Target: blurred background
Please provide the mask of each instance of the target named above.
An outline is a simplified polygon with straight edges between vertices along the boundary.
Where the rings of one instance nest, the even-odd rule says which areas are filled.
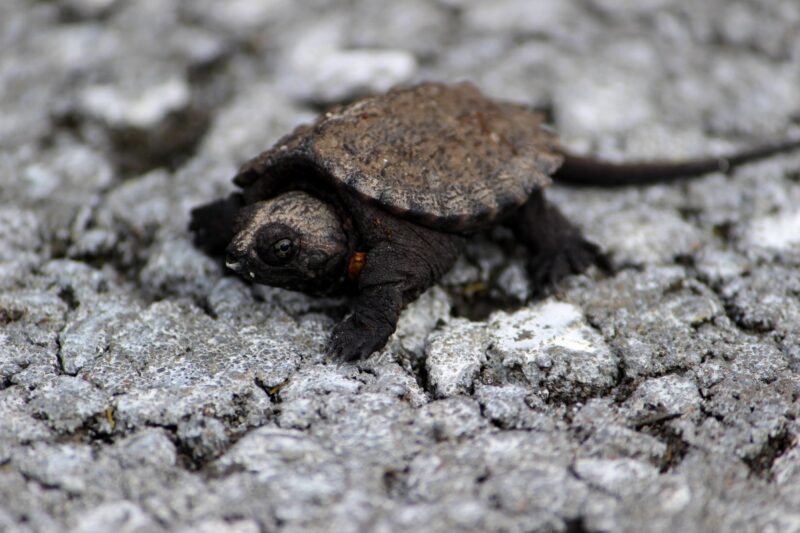
[[[451,273],[404,313],[398,332],[383,352],[357,365],[326,365],[323,348],[341,305],[286,291],[249,287],[193,247],[186,229],[189,209],[231,190],[230,178],[240,164],[330,105],[420,80],[472,81],[490,95],[545,109],[570,149],[612,158],[674,158],[723,152],[800,132],[800,1],[789,0],[0,0],[0,531],[151,531],[366,530],[645,531],[787,531],[800,529],[800,457],[797,371],[800,367],[800,172],[796,154],[683,183],[609,191],[553,187],[549,196],[614,258],[614,273],[570,277],[558,302],[531,300],[522,257],[514,254],[514,243],[473,240]],[[535,329],[578,332],[545,353],[527,348]],[[475,286],[485,293],[488,309],[474,317]],[[567,309],[569,325],[547,326],[555,311]]]
[[[189,155],[208,129],[215,111],[259,83],[296,104],[322,106],[420,79],[472,80],[491,95],[552,108],[559,128],[567,136],[602,138],[636,128],[702,129],[716,135],[754,135],[778,132],[798,113],[800,6],[794,0],[642,0],[411,0],[400,2],[373,0],[233,0],[219,3],[212,0],[63,0],[59,1],[5,0],[0,8],[2,46],[0,143],[8,151],[56,137],[65,129],[112,153],[124,170],[138,171]],[[263,118],[270,110],[252,110]]]

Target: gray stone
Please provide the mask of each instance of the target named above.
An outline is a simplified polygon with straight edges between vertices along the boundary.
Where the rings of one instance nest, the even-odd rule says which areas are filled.
[[[479,32],[494,32],[498,31],[509,32],[516,34],[530,34],[558,32],[574,18],[575,6],[556,1],[547,1],[537,5],[537,17],[527,16],[529,7],[525,2],[517,0],[503,0],[490,4],[475,2],[471,3],[466,13],[466,25]]]
[[[437,325],[448,320],[451,313],[451,305],[447,294],[437,286],[424,293],[415,301],[408,306],[400,318],[394,337],[390,339],[389,348],[395,351],[401,348],[417,357],[423,356],[427,338]]]
[[[181,297],[186,297],[201,301],[211,292],[215,276],[219,269],[219,263],[203,254],[184,239],[177,239],[173,236],[160,236],[158,244],[152,248],[150,257],[139,275],[142,288],[154,297],[162,297],[169,294]]]
[[[164,468],[175,467],[177,460],[177,455],[175,446],[165,430],[153,428],[147,428],[122,439],[115,444],[115,449],[111,454],[117,454],[120,464],[124,467],[134,468],[141,465],[150,465],[157,468]]]
[[[541,392],[545,397],[567,395],[573,397],[595,393],[610,388],[616,379],[618,359],[611,352],[600,335],[585,323],[579,309],[571,305],[553,301],[547,301],[537,306],[522,310],[510,315],[505,313],[496,313],[491,316],[488,325],[489,347],[488,351],[489,367],[488,372],[502,379],[504,374],[520,372],[534,389],[543,388]]]
[[[29,394],[21,387],[7,387],[0,391],[0,414],[4,423],[0,427],[0,442],[29,442],[48,439],[52,437],[52,432],[46,424],[34,417],[27,408]],[[4,453],[10,456],[10,448]]]
[[[601,242],[608,243],[607,236],[624,232],[626,236],[624,243],[607,246],[614,253],[615,261],[634,264],[649,263],[663,264],[678,256],[687,255],[703,244],[704,236],[695,228],[683,220],[676,214],[667,210],[660,212],[651,207],[643,206],[639,209],[634,209],[634,213],[628,212],[620,218],[619,212],[607,216],[603,229],[603,234],[600,238]]]
[[[696,334],[703,324],[710,323],[723,312],[723,307],[712,292],[703,286],[684,279],[683,269],[678,267],[652,269],[640,274],[628,271],[607,282],[601,284],[584,306],[588,319],[599,327],[606,337],[612,337],[611,346],[620,353],[628,376],[659,374],[665,371],[690,367],[700,363],[703,355],[710,348],[707,340]],[[628,333],[623,338],[613,333],[623,327]],[[575,292],[581,297],[585,294],[582,289]],[[621,280],[629,280],[631,284],[627,285]]]
[[[653,464],[661,464],[670,452],[667,444],[648,434],[631,427],[625,418],[627,411],[621,411],[607,399],[594,399],[589,401],[573,415],[573,429],[582,436],[580,453],[583,457],[615,459],[620,458],[629,458],[641,461],[648,461]]]
[[[31,203],[37,205],[48,205],[48,211],[45,218],[48,229],[63,238],[60,234],[72,223],[76,211],[83,207],[90,207],[99,203],[99,193],[112,185],[115,176],[110,164],[102,153],[72,140],[63,140],[24,167],[17,186],[22,185],[21,196]]]
[[[79,96],[79,111],[94,119],[100,121],[113,128],[129,128],[150,129],[154,128],[170,114],[185,109],[189,102],[189,88],[182,79],[168,79],[155,86],[125,94],[113,86],[103,85],[88,86]]]
[[[670,375],[659,378],[649,379],[641,384],[627,401],[630,410],[634,417],[643,417],[655,413],[661,415],[686,415],[698,412],[701,407],[702,399],[694,380],[676,375]]]
[[[193,459],[203,461],[219,455],[230,446],[230,441],[225,425],[216,418],[195,416],[185,422],[179,423],[176,435],[181,445],[190,452]]]
[[[69,18],[80,19],[93,19],[108,15],[118,2],[118,0],[66,0],[60,4],[61,8]]]
[[[81,518],[77,525],[72,531],[76,533],[89,533],[99,531],[118,531],[122,533],[146,533],[165,530],[158,523],[146,514],[138,505],[129,501],[122,500],[120,501],[103,503]]]
[[[196,158],[180,169],[177,178],[187,180],[187,194],[213,184],[231,189],[230,180],[240,163],[275,142],[296,124],[313,119],[313,113],[297,104],[290,98],[291,94],[278,89],[273,81],[255,81],[239,88],[229,103],[220,109],[213,119],[198,151]],[[197,198],[194,202],[206,199]]]
[[[330,459],[330,455],[315,440],[301,431],[263,427],[251,432],[239,441],[224,455],[215,464],[215,469],[224,470],[234,468],[240,468],[250,472],[271,472],[288,464],[297,463],[323,461]]]
[[[797,236],[796,228],[800,225],[800,211],[758,218],[752,222],[746,237],[746,241],[754,245],[777,250],[781,250],[788,249],[800,243],[800,237]]]
[[[186,526],[180,527],[175,531],[182,533],[259,533],[261,530],[257,521],[251,520],[237,520],[231,521],[216,519],[210,519],[201,522],[197,522]]]
[[[7,262],[19,259],[19,254],[34,253],[42,246],[42,237],[38,219],[33,211],[21,209],[11,205],[2,205],[0,209],[0,261]]]
[[[349,49],[344,47],[343,42],[346,31],[343,20],[329,19],[309,26],[296,35],[291,48],[287,51],[283,73],[282,84],[286,91],[307,100],[329,103],[350,99],[361,94],[383,92],[395,85],[409,81],[416,72],[417,62],[414,55],[404,50],[380,49]]]
[[[63,433],[70,433],[85,425],[99,428],[103,421],[105,411],[109,408],[110,400],[107,396],[93,387],[87,382],[81,379],[70,376],[60,376],[50,381],[42,384],[32,393],[29,405],[31,412],[42,419],[47,420],[48,424],[56,430]]]
[[[474,381],[486,360],[485,349],[486,343],[485,327],[462,319],[457,319],[450,322],[447,327],[430,335],[426,352],[426,364],[428,375],[434,394],[438,397],[444,397],[467,392],[472,388]]]
[[[487,421],[481,417],[479,405],[475,401],[462,398],[450,398],[429,403],[421,408],[416,423],[421,427],[423,432],[435,441],[460,440],[478,435],[486,427]]]
[[[452,30],[452,21],[441,2],[426,2],[419,0],[406,1],[402,4],[383,4],[367,1],[359,2],[348,14],[350,27],[358,27],[360,31],[348,33],[344,38],[348,48],[364,49],[389,48],[410,51],[417,57],[425,59],[435,57],[441,52]],[[381,20],[383,24],[374,24],[375,19]],[[408,35],[415,35],[415,39],[409,40]]]
[[[234,0],[223,6],[212,0],[201,0],[186,6],[186,10],[190,17],[202,21],[207,25],[220,27],[228,33],[241,38],[246,38],[266,27],[278,31],[281,27],[285,27],[287,23],[294,15],[291,2],[287,0],[271,0],[263,2],[254,3],[247,0]]]
[[[12,458],[12,462],[21,473],[27,477],[35,480],[45,486],[57,488],[72,496],[101,494],[113,484],[114,471],[107,468],[111,465],[95,461],[91,447],[83,444],[59,444],[49,445],[41,443],[36,443],[28,448],[19,450]],[[113,497],[115,490],[106,495]],[[100,473],[105,469],[102,480]]]
[[[87,306],[78,309],[59,336],[60,349],[60,360],[63,371],[67,374],[74,375],[107,352],[113,331],[134,318],[141,308],[137,301],[127,301],[114,298],[98,298],[92,305],[91,311],[87,311]]]
[[[325,345],[347,302],[245,284],[193,247],[186,226],[190,208],[233,190],[230,178],[240,164],[331,104],[420,79],[471,80],[494,97],[546,109],[569,150],[620,160],[718,155],[765,140],[796,136],[800,81],[797,1],[654,0],[482,1],[215,1],[7,0],[0,2],[0,423],[0,530],[17,531],[637,531],[798,531],[800,336],[797,153],[680,183],[614,189],[551,187],[548,197],[611,255],[612,269],[571,277],[547,301],[531,296],[522,250],[507,227],[473,237],[449,275],[406,309],[387,347],[362,362],[337,366],[326,360]]]
[[[532,292],[525,268],[521,263],[513,263],[501,271],[497,278],[497,285],[500,290],[507,297],[518,302],[523,302],[528,299]]]
[[[497,385],[489,385],[480,383],[476,386],[474,394],[480,403],[483,415],[493,423],[505,429],[518,428],[534,429],[542,431],[552,430],[555,425],[554,419],[540,411],[545,411],[544,404],[538,395],[527,386],[511,384]]]
[[[408,403],[414,407],[420,407],[429,401],[428,395],[417,382],[406,370],[396,363],[380,363],[370,368],[370,371],[375,373],[376,378],[374,383],[368,383],[362,390],[366,393],[372,392],[396,397]]]

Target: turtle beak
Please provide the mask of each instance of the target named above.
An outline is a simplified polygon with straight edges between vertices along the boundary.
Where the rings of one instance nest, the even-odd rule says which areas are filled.
[[[225,263],[226,267],[232,270],[237,273],[241,273],[241,271],[245,263],[244,258],[244,253],[236,249],[231,243],[226,250],[226,259]]]
[[[238,274],[251,280],[255,280],[256,276],[248,259],[247,252],[239,249],[232,244],[226,249],[226,267]]]

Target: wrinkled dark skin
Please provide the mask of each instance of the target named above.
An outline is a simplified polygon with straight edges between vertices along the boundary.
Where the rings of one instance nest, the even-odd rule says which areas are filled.
[[[543,196],[550,177],[568,183],[613,186],[654,183],[727,170],[735,166],[800,147],[797,140],[759,147],[725,157],[677,162],[613,163],[572,155],[561,149],[538,113],[519,105],[492,102],[470,84],[451,85],[428,83],[357,101],[322,115],[313,125],[300,127],[245,164],[234,181],[243,191],[193,210],[190,226],[196,244],[215,257],[226,255],[228,267],[250,281],[316,294],[353,293],[352,313],[333,328],[328,350],[335,359],[347,362],[362,359],[383,347],[395,329],[402,309],[449,270],[461,251],[465,237],[497,224],[506,224],[529,251],[528,272],[535,292],[550,289],[566,276],[582,272],[592,265],[608,266],[598,246],[590,242]],[[353,268],[353,258],[364,259],[361,270]]]

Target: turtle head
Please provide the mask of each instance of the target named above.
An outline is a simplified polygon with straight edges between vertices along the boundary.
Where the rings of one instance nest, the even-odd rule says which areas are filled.
[[[343,281],[349,249],[347,235],[338,216],[331,205],[302,191],[291,191],[271,199],[243,207],[236,216],[236,233],[226,250],[226,266],[245,278],[257,283],[317,294],[334,292]]]

